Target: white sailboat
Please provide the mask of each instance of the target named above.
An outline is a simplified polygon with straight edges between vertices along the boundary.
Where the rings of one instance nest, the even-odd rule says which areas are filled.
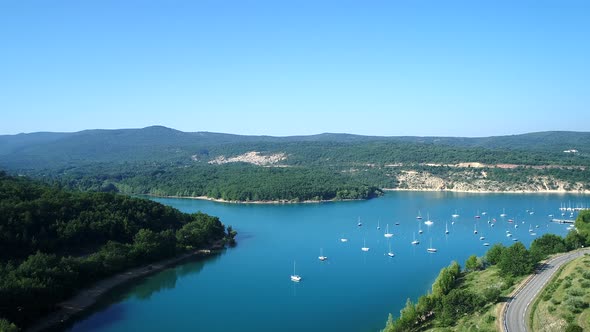
[[[328,259],[328,257],[323,255],[323,248],[320,248],[320,256],[317,258],[321,261],[324,261]]]
[[[485,240],[485,238],[486,237],[482,236],[481,235],[480,240],[484,241],[482,240]]]
[[[302,277],[296,274],[295,269],[295,260],[293,266],[294,272],[293,270],[293,275],[290,276],[291,281],[296,282],[297,282],[301,281]]]
[[[474,234],[477,234],[478,233],[476,227],[477,224],[474,224]]]
[[[390,238],[394,235],[391,233],[389,233],[388,228],[388,224],[386,224],[386,234],[385,232],[384,237],[389,238]]]
[[[456,209],[454,214],[452,214],[452,218],[458,218],[460,216],[457,212],[457,211]]]
[[[419,231],[418,229],[419,234],[422,234],[423,232],[421,228],[421,223],[420,222],[418,223],[419,227]]]
[[[432,253],[438,252],[437,251],[437,249],[435,248],[433,248],[432,243],[432,237],[430,240],[430,246],[431,247],[427,248],[427,252]]]
[[[366,243],[364,238],[363,243],[363,247],[360,249],[365,252],[369,251],[370,248],[366,247]]]
[[[358,218],[357,226],[360,226],[358,227],[362,226],[362,224],[360,216]]]
[[[427,225],[428,226],[430,226],[434,223],[430,220],[429,216],[429,213],[427,213],[427,220],[423,223]]]
[[[378,230],[382,229],[380,227],[380,219],[378,219],[377,231]]]
[[[506,217],[507,215],[505,212],[505,208],[503,208],[503,213],[499,215],[501,216],[499,217]]]
[[[420,211],[421,210],[418,210],[418,214],[416,218],[416,219],[421,220],[422,218]]]
[[[420,243],[416,238],[415,235],[415,233],[413,233],[413,241],[411,243],[412,245],[416,245]]]
[[[348,239],[346,238],[340,238],[340,241],[343,242],[348,242]]]
[[[389,241],[389,250],[387,254],[389,257],[393,257],[395,256],[391,249],[391,244]]]
[[[449,234],[448,226],[448,222],[444,225],[446,225],[445,228],[445,234]]]

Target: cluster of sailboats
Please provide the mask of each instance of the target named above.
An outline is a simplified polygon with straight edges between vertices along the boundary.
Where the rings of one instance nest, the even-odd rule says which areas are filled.
[[[419,210],[416,218],[418,221],[418,233],[423,234],[422,225],[421,227],[422,222],[427,226],[431,226],[435,223],[430,218],[429,212],[424,222]],[[387,223],[383,236],[388,239],[388,249],[387,256],[394,257],[395,255],[391,248],[391,244],[389,240],[395,235],[389,231],[389,223]],[[499,216],[509,223],[514,223],[514,228],[518,228],[518,223],[514,220],[510,218],[506,219],[507,215],[504,208]],[[294,261],[293,274],[290,279],[295,282],[301,281],[302,277],[295,272],[295,263]],[[435,253],[439,250],[432,245],[432,239],[431,237],[429,247],[425,249],[429,253]],[[451,223],[453,226],[460,216],[456,210],[451,216]],[[483,211],[480,215],[479,209],[473,217],[477,220],[481,219],[481,216],[486,216],[487,212]],[[321,261],[325,261],[329,258],[324,255],[322,247],[320,250],[320,254],[317,258]],[[370,251],[370,249],[366,243],[366,239],[363,239],[363,245],[360,249],[364,252]],[[494,227],[496,220],[495,218],[489,218],[487,222],[490,227]],[[518,241],[518,239],[514,238],[510,230],[506,230],[506,236],[510,238],[514,241]],[[417,245],[421,242],[416,238],[416,234],[414,231],[413,236],[412,245]],[[533,226],[529,223],[529,234],[532,236],[536,236]],[[448,235],[450,233],[447,220],[445,223],[445,234]],[[358,228],[364,226],[361,219],[359,216],[357,223]],[[478,235],[477,222],[474,225],[473,234]],[[345,243],[349,241],[347,237],[341,237],[340,242]],[[377,220],[377,230],[381,230],[380,219]],[[485,236],[479,234],[479,240],[484,241],[486,240]],[[534,214],[533,209],[525,211],[530,215]],[[483,242],[483,246],[490,246],[489,242]],[[563,204],[561,210],[566,210]],[[534,227],[539,228],[539,224]],[[526,222],[522,221],[523,225]],[[399,225],[399,223],[394,224]]]

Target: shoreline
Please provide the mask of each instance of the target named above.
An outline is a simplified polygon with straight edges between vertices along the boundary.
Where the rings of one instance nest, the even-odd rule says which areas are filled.
[[[142,194],[138,196],[145,196],[163,198],[176,198],[187,199],[204,200],[211,201],[219,203],[240,204],[304,204],[323,203],[338,202],[357,201],[361,201],[370,199],[371,198],[361,199],[342,199],[320,200],[306,200],[302,201],[282,200],[260,201],[241,201],[227,200],[212,198],[205,196],[189,196],[167,195]]]
[[[551,194],[564,195],[568,194],[579,195],[590,195],[590,190],[578,191],[552,190],[514,190],[504,191],[482,190],[469,190],[447,189],[418,189],[396,188],[381,188],[379,189],[385,192],[389,191],[394,192],[396,191],[401,192],[448,192],[461,193],[484,194]],[[307,200],[301,201],[283,200],[261,201],[239,201],[219,199],[203,196],[189,196],[167,195],[141,194],[140,196],[145,196],[161,198],[175,198],[186,199],[205,200],[219,203],[240,204],[314,204],[336,202],[361,201],[368,200],[373,198],[377,198],[380,196],[362,199],[342,199],[320,200]]]
[[[386,191],[399,191],[422,192],[449,192],[464,193],[487,194],[559,194],[563,195],[567,194],[582,195],[590,195],[590,190],[578,191],[552,190],[510,190],[504,191],[482,190],[469,190],[447,189],[417,189],[395,188],[381,188],[381,190]]]
[[[94,306],[102,297],[110,291],[129,282],[151,275],[181,263],[186,260],[197,257],[205,257],[216,253],[221,243],[216,243],[205,249],[194,250],[175,257],[142,266],[128,270],[99,281],[89,287],[82,289],[72,297],[57,304],[57,309],[45,316],[29,327],[23,330],[29,332],[34,332],[52,330],[62,324],[66,324]]]

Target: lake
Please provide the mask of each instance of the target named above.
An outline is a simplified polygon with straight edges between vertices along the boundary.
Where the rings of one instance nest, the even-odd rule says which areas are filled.
[[[574,206],[587,203],[587,196],[535,194],[477,194],[438,192],[390,192],[380,198],[360,201],[283,205],[229,204],[187,199],[158,198],[154,200],[188,212],[200,211],[217,216],[227,225],[232,225],[239,233],[237,237],[238,245],[212,257],[171,268],[112,292],[90,313],[73,324],[69,331],[289,331],[377,331],[384,326],[389,313],[398,314],[408,298],[415,299],[429,290],[440,269],[456,259],[462,266],[470,254],[483,255],[488,248],[483,243],[511,245],[515,237],[528,247],[534,238],[549,232],[565,236],[567,225],[551,223],[549,214],[561,217],[559,209],[562,204]],[[303,279],[298,284],[289,280],[294,268]],[[383,236],[387,226],[393,235],[389,241]],[[427,253],[431,240],[438,253]],[[322,262],[318,258],[321,248],[328,259]],[[428,215],[433,222],[431,226],[424,225]],[[414,236],[421,242],[417,245],[411,245]],[[420,221],[415,218],[419,211],[424,218]],[[366,245],[370,250],[364,253],[360,248]],[[395,257],[388,257],[389,245]],[[456,213],[461,215],[455,219],[450,216]],[[363,226],[357,227],[359,216]],[[530,235],[530,226],[537,235]],[[418,233],[419,223],[424,233]],[[344,236],[349,242],[340,242]],[[449,235],[444,234],[448,225]],[[514,235],[508,238],[506,231]],[[507,216],[500,217],[504,210]]]

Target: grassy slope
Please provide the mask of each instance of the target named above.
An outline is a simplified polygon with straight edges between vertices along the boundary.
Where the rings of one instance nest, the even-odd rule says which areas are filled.
[[[587,307],[590,302],[590,256],[585,256],[574,260],[563,267],[556,275],[533,304],[531,318],[531,326],[533,331],[553,331],[564,330],[568,323],[575,323],[581,326],[585,331],[590,329],[590,308]],[[578,309],[574,306],[576,301],[580,301],[586,309]]]
[[[497,331],[496,326],[496,321],[498,318],[498,307],[503,303],[489,304],[482,308],[475,314],[466,316],[459,320],[454,326],[441,328],[434,327],[426,329],[423,331],[435,332],[458,331]],[[502,291],[501,298],[508,296],[520,282],[522,278],[515,280],[514,285],[504,290],[505,285],[505,281],[500,275],[497,266],[491,266],[485,270],[468,273],[459,288],[467,289],[475,293],[482,294],[485,288],[494,286],[499,287]]]

